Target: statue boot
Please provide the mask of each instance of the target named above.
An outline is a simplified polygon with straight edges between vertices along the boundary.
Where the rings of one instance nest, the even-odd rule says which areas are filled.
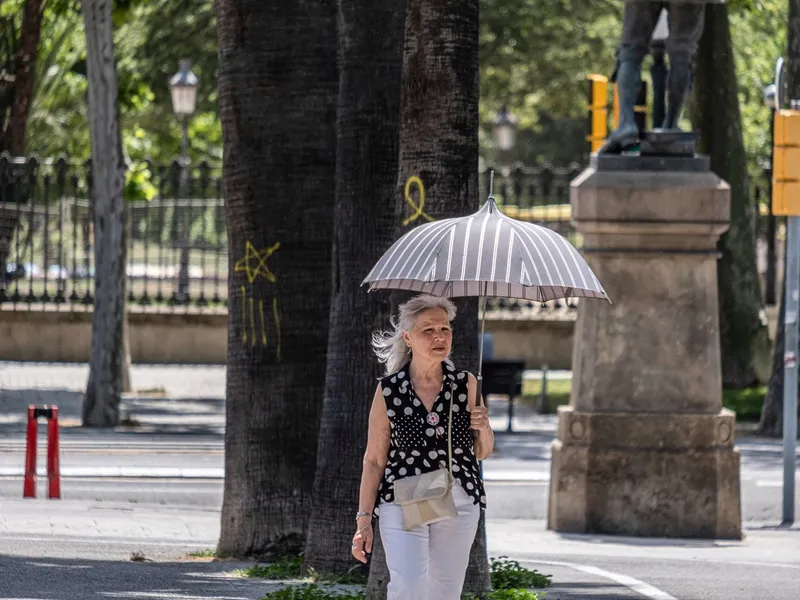
[[[678,62],[670,66],[667,82],[667,110],[664,121],[662,125],[662,129],[678,129],[678,122],[684,105],[688,97],[691,88],[693,75],[691,65],[685,62]]]
[[[617,82],[619,98],[619,122],[617,128],[613,131],[600,149],[598,154],[618,154],[635,146],[639,140],[639,130],[635,118],[635,106],[641,85],[641,64],[633,61],[621,61],[617,71]]]

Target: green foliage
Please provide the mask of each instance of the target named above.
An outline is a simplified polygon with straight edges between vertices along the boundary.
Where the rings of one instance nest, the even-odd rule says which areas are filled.
[[[523,567],[517,561],[508,559],[507,557],[501,556],[500,558],[491,558],[491,580],[493,589],[498,590],[511,590],[520,588],[524,589],[533,588],[541,588],[551,586],[551,576],[543,574],[536,570],[530,570]]]
[[[525,589],[503,589],[501,590],[494,590],[482,596],[480,600],[544,600],[545,594],[540,595],[533,591]],[[473,594],[463,594],[461,600],[477,600],[480,598]]]
[[[737,421],[742,422],[756,422],[760,420],[761,412],[767,390],[767,386],[758,386],[758,387],[739,389],[727,389],[723,390],[723,406],[735,412]]]
[[[258,564],[237,572],[241,576],[252,578],[259,578],[271,580],[286,580],[303,578],[315,583],[351,585],[366,584],[366,576],[361,565],[355,565],[344,574],[338,575],[318,573],[312,569],[304,572],[302,555],[294,555],[281,558],[268,564]]]
[[[302,573],[303,560],[301,556],[289,557],[277,562],[268,564],[257,564],[242,570],[237,573],[242,576],[252,578],[259,578],[273,580],[278,580],[297,579],[301,577]]]
[[[276,591],[270,592],[263,596],[260,600],[364,600],[365,596],[363,592],[348,592],[326,587],[320,587],[314,584],[307,584],[300,586],[296,586],[286,587]]]

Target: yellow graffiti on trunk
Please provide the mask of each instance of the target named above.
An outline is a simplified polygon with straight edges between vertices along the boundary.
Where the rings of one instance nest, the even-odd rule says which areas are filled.
[[[417,176],[411,176],[406,182],[404,190],[405,201],[407,202],[415,212],[410,216],[401,222],[404,227],[422,217],[431,222],[436,220],[424,212],[425,196],[425,189],[422,180]],[[411,193],[412,185],[416,185],[419,191],[419,203],[415,202]]]

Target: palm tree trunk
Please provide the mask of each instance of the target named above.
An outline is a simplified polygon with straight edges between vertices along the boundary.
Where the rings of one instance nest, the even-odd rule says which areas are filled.
[[[785,316],[785,284],[781,294],[778,325],[772,360],[772,369],[767,393],[764,403],[758,429],[758,434],[776,437],[782,436],[783,424],[784,364],[785,340],[784,336]],[[800,0],[789,0],[787,77],[788,83],[788,96],[793,99],[800,99]]]
[[[84,426],[113,427],[118,423],[125,362],[124,323],[126,312],[126,258],[125,210],[123,194],[125,166],[123,160],[117,98],[118,91],[113,39],[112,0],[81,0],[86,37],[89,114],[92,147],[91,190],[94,207],[95,255],[95,292],[89,377],[82,411]]]
[[[738,86],[733,54],[727,4],[712,4],[707,6],[705,28],[698,53],[695,81],[694,125],[702,132],[701,148],[711,157],[711,169],[730,184],[731,190],[731,225],[719,242],[721,257],[718,263],[720,310],[720,334],[723,382],[724,387],[741,388],[757,384],[759,380],[759,366],[766,363],[770,348],[767,329],[760,319],[761,297],[756,264],[755,237],[755,203],[750,194],[738,96]]]
[[[335,181],[335,113],[338,85],[334,0],[216,0],[219,59],[219,97],[225,157],[223,171],[230,256],[225,478],[219,551],[238,556],[302,548],[310,515],[319,423],[324,389],[331,285],[330,269]]]
[[[35,75],[43,14],[43,0],[26,0],[23,10],[19,50],[16,56],[13,69],[14,78],[11,90],[11,105],[8,114],[8,124],[0,123],[0,152],[7,151],[13,157],[25,156],[27,124],[33,97]],[[2,226],[0,233],[0,270],[4,271],[10,254],[12,243],[18,223],[18,212],[8,206],[0,207],[0,222]],[[20,197],[17,202],[25,202],[28,198]],[[0,111],[0,119],[4,115]]]
[[[305,553],[305,566],[321,573],[343,573],[355,564],[349,547],[354,529],[370,404],[380,370],[371,348],[371,332],[387,326],[391,307],[387,293],[368,294],[360,282],[393,241],[397,218],[394,194],[397,174],[398,121],[402,59],[404,2],[387,3],[383,0],[339,0],[339,37],[340,79],[337,122],[337,173],[333,269],[334,284],[331,307],[325,396],[319,436],[313,509]]]
[[[425,221],[466,215],[478,208],[478,0],[408,0],[406,12],[400,126],[400,153],[396,196],[402,207],[398,234]],[[454,327],[455,333],[453,359],[459,367],[476,371],[478,360],[478,336],[477,303],[475,299],[457,300],[458,314]],[[472,549],[464,590],[472,593],[490,590],[489,566],[485,544],[483,513],[478,533]],[[372,557],[367,597],[372,600],[385,597],[385,588],[388,578],[383,551],[377,547]],[[415,176],[421,180],[425,191],[424,205],[417,186],[410,186],[410,204],[405,199],[406,183]],[[395,303],[402,297],[395,294]]]

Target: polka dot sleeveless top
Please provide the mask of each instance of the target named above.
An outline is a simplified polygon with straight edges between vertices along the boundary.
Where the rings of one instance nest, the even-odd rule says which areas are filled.
[[[391,438],[387,465],[378,490],[379,501],[389,503],[394,501],[393,482],[404,477],[418,475],[447,467],[448,455],[447,431],[450,399],[453,393],[453,420],[452,424],[453,474],[462,487],[483,510],[486,505],[485,491],[474,449],[468,407],[468,377],[465,371],[457,372],[449,362],[443,362],[443,384],[430,413],[414,392],[407,364],[403,369],[380,380],[391,428]]]

